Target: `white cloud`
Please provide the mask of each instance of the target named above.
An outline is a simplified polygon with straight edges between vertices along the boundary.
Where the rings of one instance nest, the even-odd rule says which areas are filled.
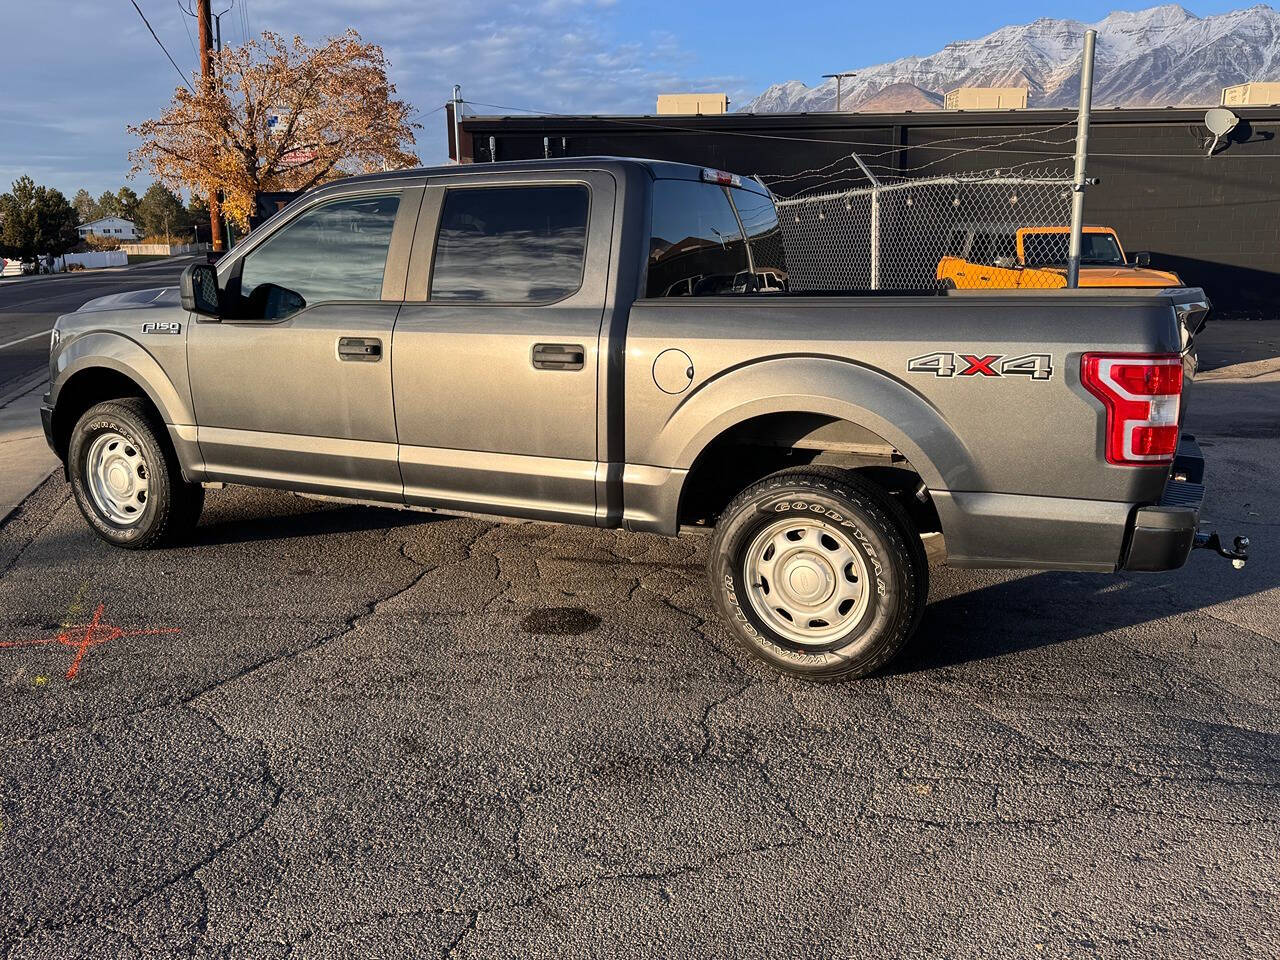
[[[681,89],[724,89],[736,100],[746,95],[741,78],[700,76],[697,56],[666,29],[639,35],[624,33],[620,8],[611,0],[471,0],[467,2],[376,0],[343,3],[336,0],[236,0],[245,7],[251,33],[269,29],[314,42],[352,26],[386,51],[399,94],[425,115],[448,99],[456,82],[469,101],[558,113],[652,113],[657,93]],[[119,186],[127,169],[126,154],[134,144],[123,128],[162,111],[178,81],[177,75],[128,3],[75,0],[57,4],[21,4],[6,12],[0,39],[0,62],[5,64],[0,100],[0,189],[21,172],[70,192],[83,185],[95,192]],[[178,65],[190,73],[198,60],[180,14],[170,0],[138,0]],[[444,160],[444,114],[425,116],[418,147],[425,164]],[[221,20],[224,43],[242,42],[242,9],[236,8]]]

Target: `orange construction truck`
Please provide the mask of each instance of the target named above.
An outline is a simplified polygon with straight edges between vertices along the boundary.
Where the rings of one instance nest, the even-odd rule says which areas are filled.
[[[938,263],[936,277],[945,287],[963,289],[1019,288],[1048,289],[1065,287],[1069,234],[1069,226],[1022,227],[1011,232],[1007,225],[985,224],[967,224],[956,228],[949,239],[948,252]],[[1175,273],[1151,269],[1149,255],[1139,252],[1130,263],[1115,231],[1111,227],[1087,226],[1083,228],[1079,282],[1080,287],[1179,287],[1183,283]]]

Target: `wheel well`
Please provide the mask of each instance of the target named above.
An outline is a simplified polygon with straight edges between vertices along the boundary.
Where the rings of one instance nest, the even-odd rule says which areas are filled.
[[[109,400],[131,397],[141,398],[154,409],[150,399],[140,385],[126,375],[108,368],[94,367],[77,372],[61,387],[53,416],[52,428],[55,447],[60,457],[65,461],[72,432],[82,415],[94,405]]]
[[[827,415],[807,413],[780,413],[760,416],[735,425],[712,440],[698,455],[682,487],[679,514],[680,525],[712,527],[727,504],[747,486],[783,468],[816,464],[848,470],[877,485],[898,499],[922,533],[941,529],[935,509],[918,472],[900,452],[876,433],[858,424]]]

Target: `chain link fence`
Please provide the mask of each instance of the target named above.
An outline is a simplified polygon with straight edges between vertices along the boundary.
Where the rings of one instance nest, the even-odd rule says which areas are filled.
[[[1065,172],[1007,173],[990,172],[912,179],[877,179],[870,185],[777,201],[786,253],[790,288],[799,291],[836,290],[932,290],[942,287],[971,288],[1064,288],[1071,204],[1071,176]]]

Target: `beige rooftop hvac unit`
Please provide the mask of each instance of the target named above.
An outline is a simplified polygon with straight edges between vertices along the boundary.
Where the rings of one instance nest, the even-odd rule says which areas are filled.
[[[723,114],[728,112],[729,98],[725,93],[678,93],[676,94],[660,94],[657,99],[657,115],[667,115]]]
[[[944,108],[950,110],[972,110],[1026,108],[1028,100],[1028,90],[1024,87],[960,87],[945,93]]]
[[[1248,82],[1223,88],[1221,96],[1221,106],[1262,104],[1266,105],[1275,104],[1280,104],[1280,83],[1270,82]]]

